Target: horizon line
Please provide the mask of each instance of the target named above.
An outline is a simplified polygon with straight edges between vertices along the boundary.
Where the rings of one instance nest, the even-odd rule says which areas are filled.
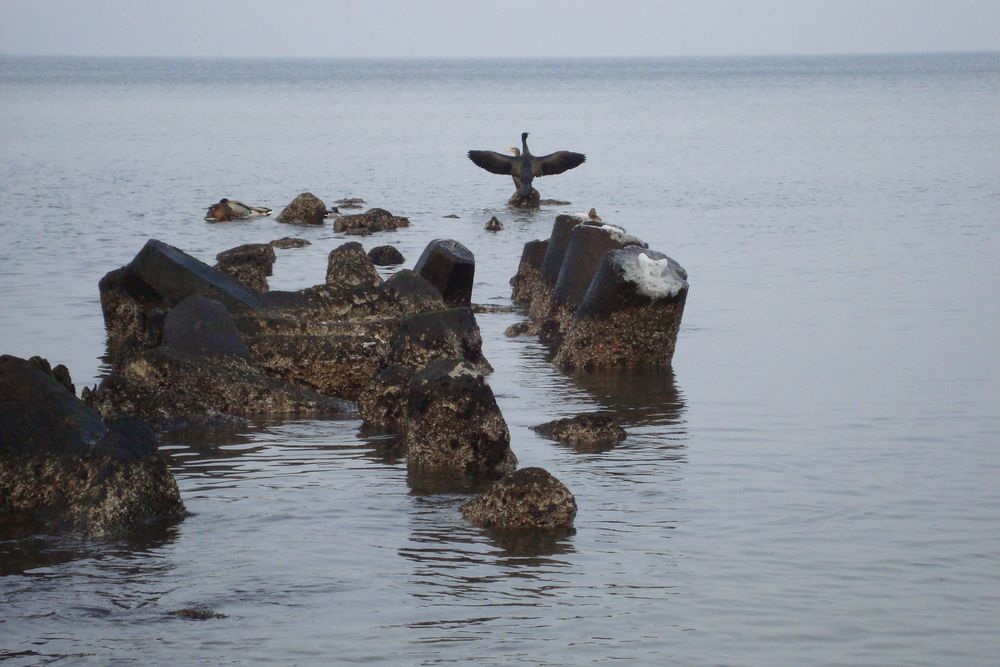
[[[352,60],[356,61],[399,60],[470,60],[493,61],[558,60],[593,60],[742,58],[838,57],[905,56],[940,55],[979,55],[1000,54],[1000,49],[974,50],[893,51],[799,52],[708,54],[555,55],[509,56],[456,55],[429,55],[425,56],[403,55],[369,56],[343,55],[228,55],[214,54],[208,55],[186,54],[102,54],[66,53],[12,53],[0,52],[1,58],[55,58],[142,59],[263,60],[287,60],[291,61],[322,60]]]

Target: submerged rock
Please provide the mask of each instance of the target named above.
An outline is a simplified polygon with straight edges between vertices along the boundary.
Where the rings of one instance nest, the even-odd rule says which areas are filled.
[[[350,209],[357,209],[362,208],[362,205],[366,203],[364,199],[360,198],[342,198],[335,201],[339,208]]]
[[[305,192],[296,196],[288,206],[275,218],[278,222],[294,224],[313,225],[320,225],[324,224],[328,209],[323,201],[310,192]]]
[[[273,240],[269,243],[273,248],[285,249],[305,247],[311,245],[311,242],[305,239],[290,237],[284,237],[280,239]]]
[[[461,506],[461,512],[471,521],[483,527],[504,531],[518,531],[533,530],[554,531],[571,529],[578,508],[573,494],[558,480],[542,468],[528,467],[517,471],[497,481],[479,496]]]
[[[450,306],[470,306],[475,272],[475,259],[473,253],[458,241],[435,239],[428,244],[415,265],[414,271],[420,275],[440,291],[446,304]]]
[[[334,231],[354,235],[367,235],[377,232],[394,230],[398,228],[409,226],[410,222],[408,218],[397,216],[381,208],[374,208],[360,214],[344,215],[336,219],[334,223]]]
[[[573,417],[556,420],[533,427],[536,432],[545,437],[568,445],[590,449],[612,447],[626,438],[626,432],[611,414],[599,412],[577,414]]]
[[[103,535],[129,529],[154,520],[181,518],[185,514],[176,482],[157,452],[154,434],[141,422],[130,418],[105,423],[98,414],[78,399],[57,379],[29,361],[6,355],[0,357],[0,523],[25,523],[49,529],[78,531],[89,535]]]
[[[276,255],[271,244],[246,244],[221,252],[216,256],[217,262],[214,268],[236,279],[248,287],[257,291],[266,292],[269,288],[267,277],[272,275]]]
[[[377,266],[389,266],[401,264],[406,260],[401,252],[394,246],[388,245],[382,245],[375,247],[368,251],[368,258]]]

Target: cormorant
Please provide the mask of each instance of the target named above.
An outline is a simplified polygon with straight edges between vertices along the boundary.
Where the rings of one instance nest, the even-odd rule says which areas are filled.
[[[492,151],[472,150],[468,152],[468,158],[478,166],[492,173],[512,176],[518,188],[518,193],[524,197],[530,197],[533,177],[560,174],[583,163],[586,159],[584,154],[568,151],[559,151],[543,156],[534,156],[530,153],[526,141],[529,132],[522,132],[522,150],[510,149],[512,153],[517,152],[513,157]]]

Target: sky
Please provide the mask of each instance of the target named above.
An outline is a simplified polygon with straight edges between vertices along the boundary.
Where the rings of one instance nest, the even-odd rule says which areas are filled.
[[[333,0],[169,0],[0,0],[0,54],[233,57],[490,57],[677,56],[883,53],[889,52],[1000,51],[1000,0],[386,0],[349,1]]]

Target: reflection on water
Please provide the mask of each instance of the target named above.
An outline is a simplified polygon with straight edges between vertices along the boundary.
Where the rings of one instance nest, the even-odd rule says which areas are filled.
[[[682,393],[678,389],[673,368],[664,369],[606,370],[574,373],[569,377],[579,386],[588,392],[603,409],[612,413],[626,429],[633,427],[674,426],[682,423],[685,406]]]

